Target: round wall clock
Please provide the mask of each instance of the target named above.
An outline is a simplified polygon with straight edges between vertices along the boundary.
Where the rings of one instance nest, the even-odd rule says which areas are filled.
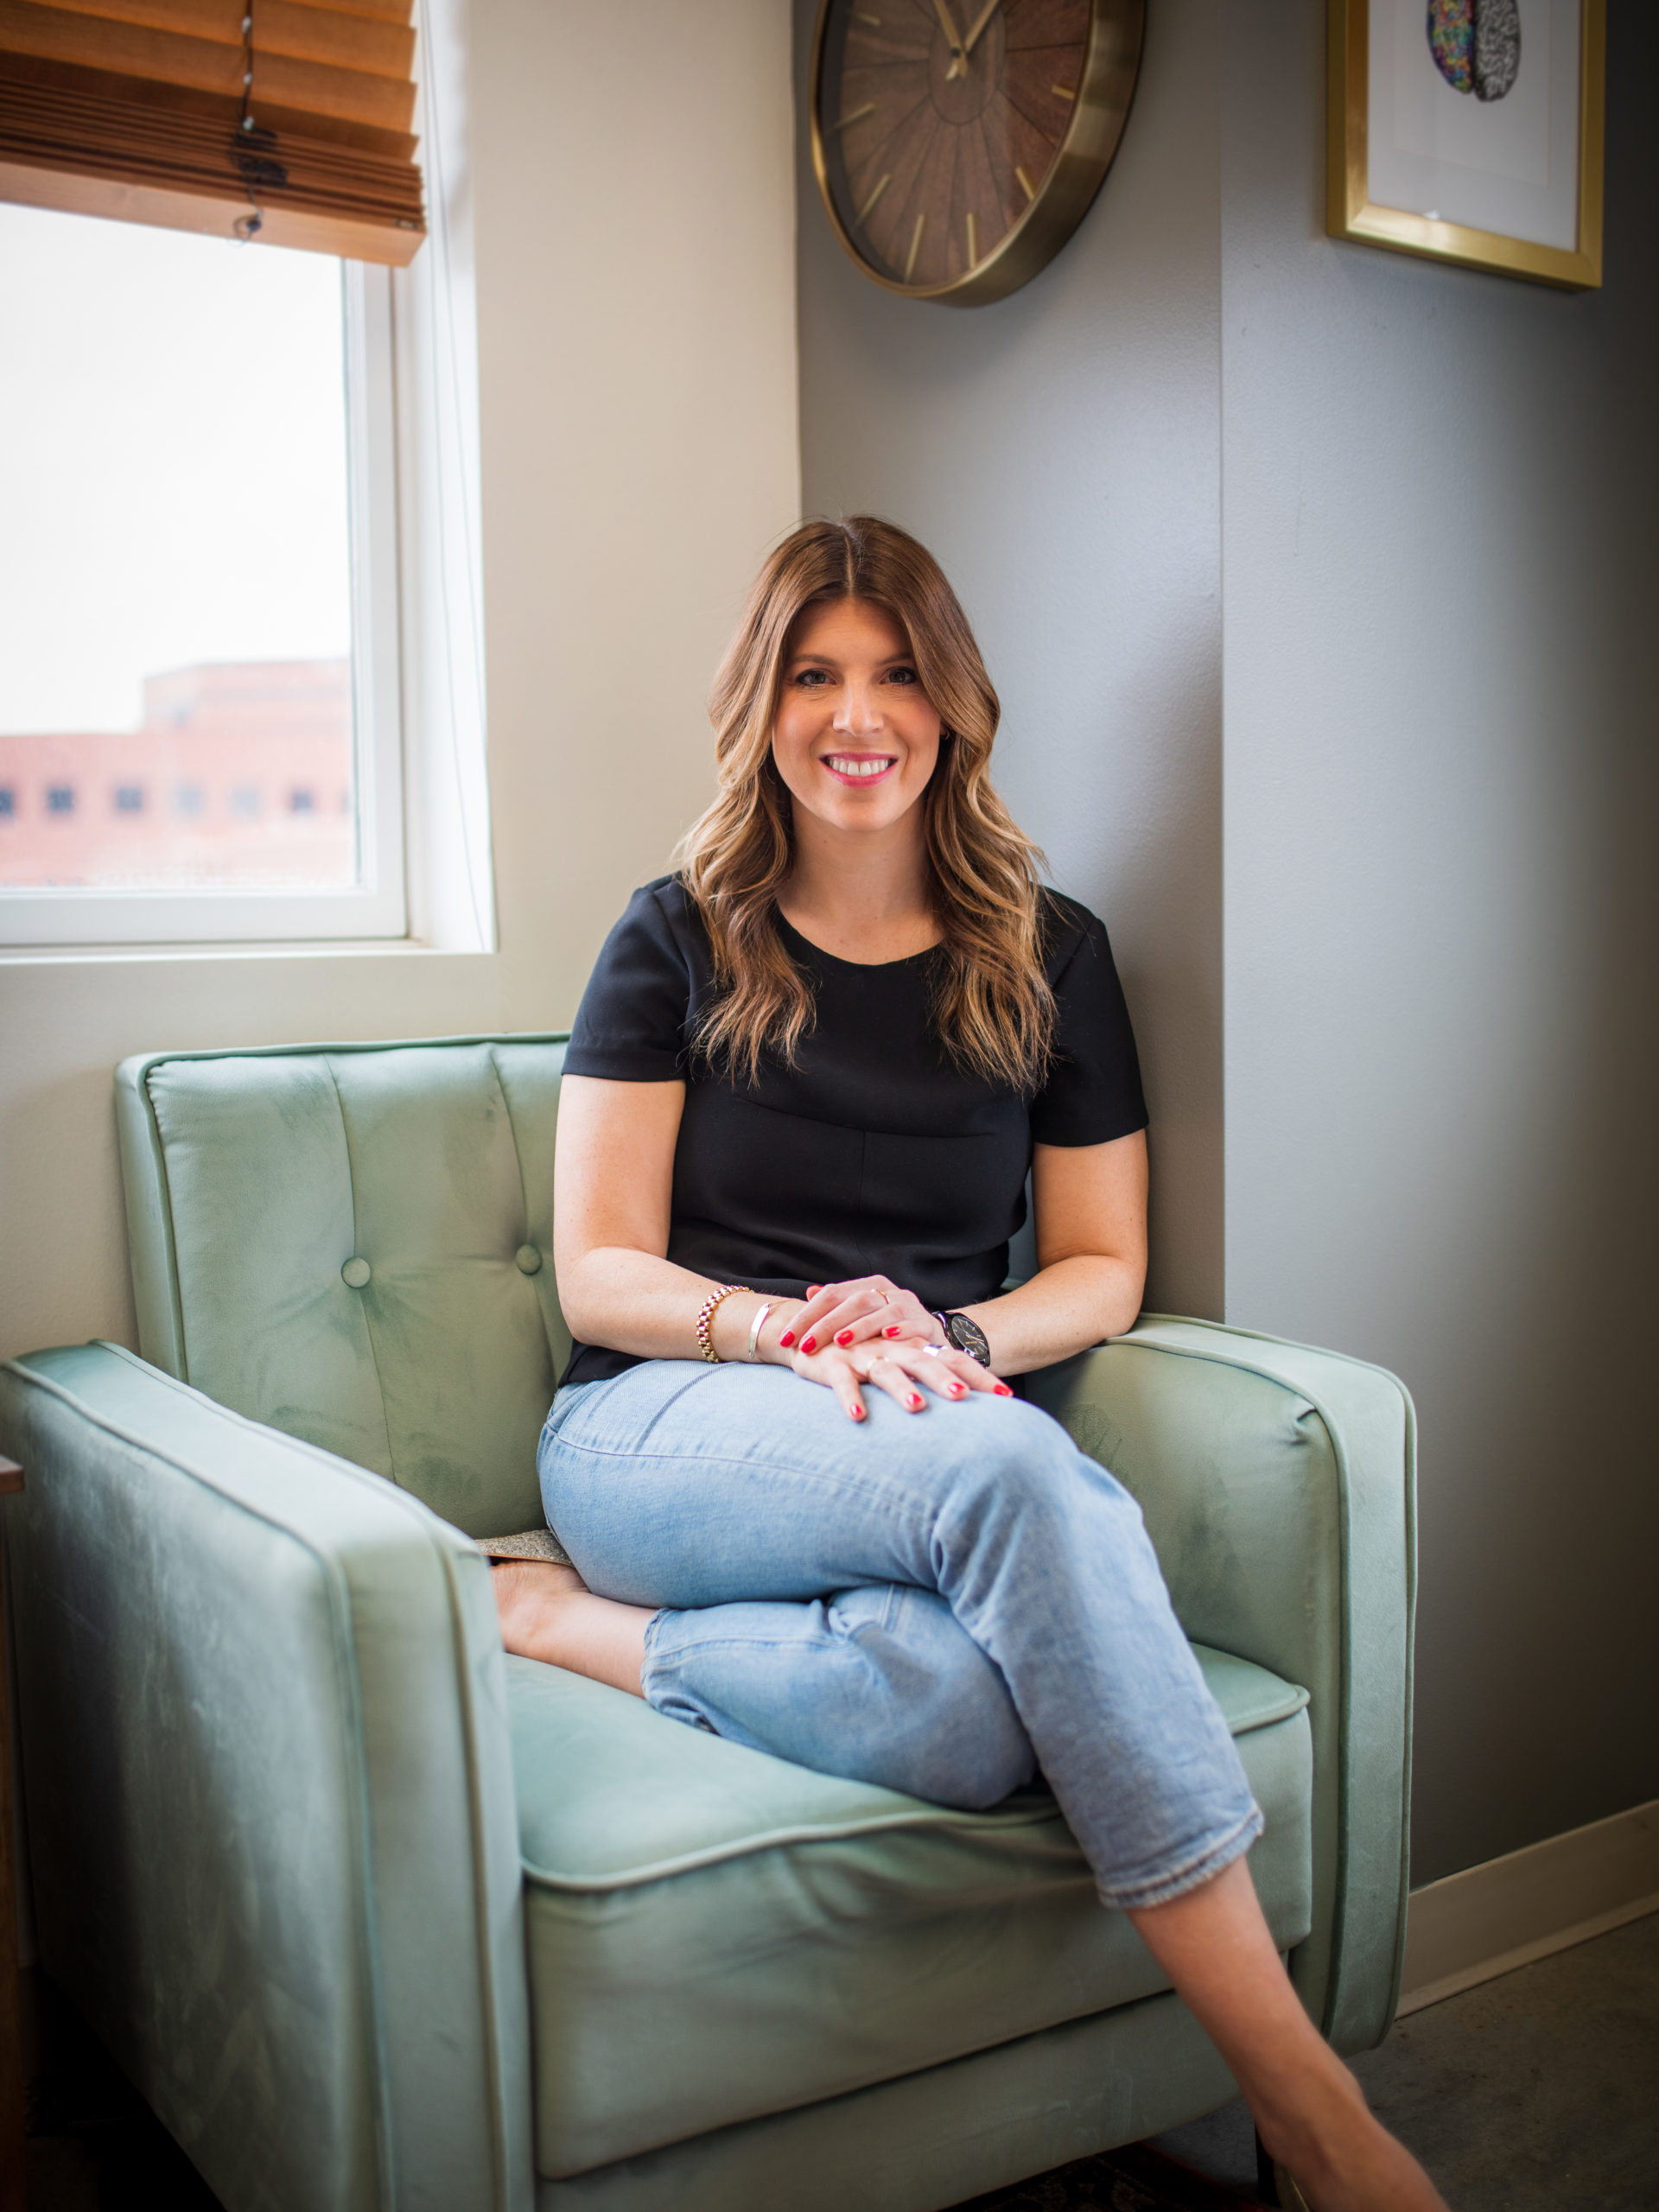
[[[1058,252],[1094,199],[1116,151],[1133,93],[1143,35],[1145,0],[823,0],[812,67],[811,122],[814,164],[829,216],[845,249],[874,282],[906,296],[966,307],[1001,298],[1027,282]]]

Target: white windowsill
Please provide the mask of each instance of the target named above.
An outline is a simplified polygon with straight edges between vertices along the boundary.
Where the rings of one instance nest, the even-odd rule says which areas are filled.
[[[0,969],[34,965],[175,963],[194,961],[224,962],[384,957],[419,958],[472,958],[493,957],[494,948],[471,946],[453,947],[406,938],[389,939],[287,940],[238,943],[202,943],[14,947],[0,950]]]

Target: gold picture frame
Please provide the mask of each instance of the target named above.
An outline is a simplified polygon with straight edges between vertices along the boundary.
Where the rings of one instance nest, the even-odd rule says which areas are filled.
[[[1376,177],[1372,159],[1373,92],[1373,0],[1328,0],[1328,147],[1327,231],[1330,235],[1408,254],[1572,289],[1593,289],[1602,283],[1605,36],[1605,0],[1577,0],[1577,103],[1568,101],[1567,116],[1576,121],[1576,143],[1555,166],[1576,180],[1573,244],[1548,243],[1424,211],[1389,204],[1388,180]],[[1428,47],[1424,0],[1374,0],[1394,16],[1408,4],[1424,28],[1423,53],[1431,77],[1436,66]],[[1489,181],[1486,199],[1501,201],[1503,187]],[[1568,20],[1561,35],[1570,36],[1573,27]]]

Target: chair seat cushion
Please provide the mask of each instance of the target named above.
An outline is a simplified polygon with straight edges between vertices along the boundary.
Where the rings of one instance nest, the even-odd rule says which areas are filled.
[[[1046,1791],[1023,1792],[987,1814],[953,1812],[887,1789],[823,1776],[666,1719],[638,1699],[550,1667],[515,1657],[506,1662],[522,1847],[535,2057],[537,2169],[560,2177],[724,2125],[826,2098],[1155,1993],[1168,1985],[1124,1915],[1101,1907],[1083,1855]],[[1311,1757],[1306,1693],[1248,1662],[1194,1647],[1231,1726],[1268,1827],[1250,1860],[1265,1911],[1281,1950],[1306,1936],[1311,1922]]]

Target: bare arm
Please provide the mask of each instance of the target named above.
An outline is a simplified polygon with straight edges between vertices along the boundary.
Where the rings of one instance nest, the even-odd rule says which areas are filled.
[[[673,1163],[684,1096],[684,1084],[622,1082],[570,1075],[562,1083],[555,1166],[555,1265],[565,1322],[579,1340],[650,1357],[699,1358],[695,1318],[713,1284],[667,1260]],[[721,1358],[741,1358],[759,1298],[747,1295],[725,1299],[715,1313],[712,1339]],[[766,1330],[774,1344],[782,1322]]]
[[[1011,1375],[1048,1364],[1129,1329],[1140,1310],[1147,1266],[1147,1156],[1145,1133],[1139,1132],[1106,1143],[1071,1148],[1038,1144],[1033,1149],[1033,1190],[1039,1273],[1016,1290],[966,1310],[986,1332],[996,1372]]]

